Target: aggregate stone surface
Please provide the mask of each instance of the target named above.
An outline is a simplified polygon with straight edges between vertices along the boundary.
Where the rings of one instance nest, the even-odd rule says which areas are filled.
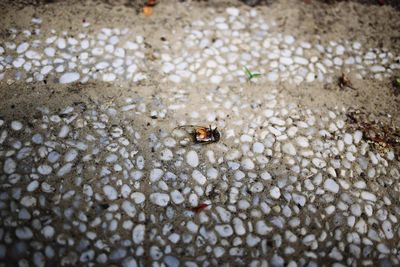
[[[400,72],[399,50],[391,46],[379,46],[362,36],[349,39],[343,34],[335,36],[318,33],[312,38],[281,29],[280,19],[267,16],[269,7],[249,8],[231,0],[218,5],[191,2],[181,3],[170,0],[155,6],[153,18],[145,18],[126,7],[110,13],[132,11],[132,15],[145,30],[139,31],[136,25],[118,23],[118,19],[109,25],[98,25],[88,9],[83,21],[84,4],[75,15],[65,6],[65,14],[77,20],[67,29],[57,19],[49,20],[49,11],[63,7],[62,2],[39,6],[34,16],[30,6],[16,14],[27,13],[19,26],[10,24],[11,15],[5,19],[7,35],[1,37],[0,48],[0,226],[0,266],[342,266],[396,266],[400,264],[400,220],[399,99],[393,93],[390,82]],[[168,30],[171,25],[163,20],[163,13],[171,12],[171,7],[177,7],[177,17],[182,17],[177,27],[156,42],[154,35],[145,31],[148,24],[164,22]],[[216,128],[222,135],[218,142],[202,145],[192,141],[188,124]],[[337,80],[343,72],[350,77],[356,89],[338,89]],[[366,8],[359,4],[339,3],[331,8]],[[249,81],[243,67],[262,75]],[[108,22],[107,5],[100,4],[97,8]],[[273,5],[271,9],[287,8],[288,0]],[[397,14],[388,6],[382,12]],[[302,2],[301,9],[313,8]]]

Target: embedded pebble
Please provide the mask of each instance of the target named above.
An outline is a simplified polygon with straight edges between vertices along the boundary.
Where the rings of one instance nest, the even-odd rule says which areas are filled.
[[[197,153],[194,151],[192,150],[188,152],[186,156],[186,160],[189,165],[194,168],[198,166],[199,162],[199,159]]]
[[[333,193],[338,193],[339,191],[339,185],[332,179],[328,178],[324,183],[324,188],[329,191]]]
[[[162,176],[165,173],[160,169],[152,169],[150,173],[150,180],[151,182],[155,182],[159,180]]]
[[[265,148],[263,144],[259,142],[255,142],[253,145],[253,149],[254,153],[262,154],[264,150],[264,148]]]
[[[170,198],[168,194],[162,193],[154,193],[150,195],[150,201],[155,204],[159,206],[163,207],[167,206],[170,200]]]
[[[229,224],[225,224],[223,225],[216,225],[215,228],[216,232],[222,237],[228,237],[232,235],[233,234],[233,230],[231,226]]]
[[[273,187],[270,191],[270,196],[275,199],[279,199],[281,195],[280,190],[278,187]]]
[[[141,224],[137,224],[132,231],[132,239],[135,244],[140,244],[144,241],[145,235],[145,225]]]
[[[204,185],[205,184],[207,180],[205,176],[199,171],[198,170],[194,170],[192,174],[192,176],[197,183],[201,185]]]
[[[19,239],[24,240],[31,239],[33,237],[33,233],[31,229],[25,226],[22,227],[18,228],[17,228],[15,232],[15,234]]]
[[[172,202],[176,203],[174,204],[179,204],[183,203],[185,199],[184,198],[182,194],[177,190],[175,190],[171,192],[171,198]]]
[[[291,143],[287,143],[282,146],[282,151],[287,154],[294,156],[296,155],[296,150],[295,146]]]
[[[49,175],[52,171],[52,167],[48,165],[40,165],[38,168],[38,172],[43,175]]]
[[[144,194],[140,192],[135,192],[131,194],[131,198],[135,203],[136,204],[142,204],[145,200],[146,198]]]
[[[29,47],[29,44],[26,42],[24,42],[19,45],[18,46],[16,50],[18,54],[24,53]]]
[[[57,176],[61,177],[69,173],[70,173],[71,170],[73,165],[70,163],[68,163],[66,164],[59,169],[57,173]]]
[[[23,128],[23,124],[21,122],[17,121],[12,121],[11,124],[11,128],[15,131],[19,131]]]
[[[13,159],[9,158],[7,158],[4,163],[3,169],[4,173],[9,174],[13,174],[16,170],[17,165],[15,161]]]
[[[80,74],[76,72],[69,72],[71,73],[66,73],[64,74],[60,77],[59,82],[62,84],[71,83],[79,80],[80,78]]]
[[[27,189],[28,192],[34,192],[39,186],[39,182],[37,181],[32,181],[32,182],[28,184]]]
[[[361,198],[365,200],[375,202],[376,200],[376,196],[373,194],[369,192],[365,191],[361,192]]]
[[[54,235],[55,234],[55,230],[52,226],[48,225],[42,228],[44,229],[41,230],[41,234],[47,239],[51,239]]]
[[[113,200],[117,199],[118,195],[118,194],[114,187],[110,186],[111,185],[107,185],[103,187],[103,191],[106,196],[109,200]]]

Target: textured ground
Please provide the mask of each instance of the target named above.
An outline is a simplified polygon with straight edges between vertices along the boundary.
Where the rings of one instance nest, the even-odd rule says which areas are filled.
[[[319,2],[277,1],[271,5],[251,8],[234,1],[180,2],[169,0],[157,5],[151,18],[136,13],[132,7],[101,2],[29,4],[2,3],[6,16],[1,18],[0,75],[0,266],[285,266],[398,266],[400,262],[400,169],[399,96],[391,81],[400,74],[399,28],[398,11],[390,6],[376,6],[350,2],[327,5]],[[221,141],[203,146],[187,141],[187,133],[175,129],[180,125],[211,125],[221,131]],[[338,82],[344,73],[353,86],[340,89]],[[262,76],[248,81],[243,67]]]

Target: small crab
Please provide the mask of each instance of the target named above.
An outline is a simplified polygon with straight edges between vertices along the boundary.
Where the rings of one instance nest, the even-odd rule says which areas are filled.
[[[217,128],[212,128],[210,124],[209,127],[191,125],[185,125],[176,127],[173,131],[173,134],[179,139],[181,144],[184,145],[188,144],[191,141],[197,144],[206,144],[215,143],[220,140],[221,135]]]

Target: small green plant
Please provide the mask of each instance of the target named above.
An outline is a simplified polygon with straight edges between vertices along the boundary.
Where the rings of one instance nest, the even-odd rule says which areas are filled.
[[[400,77],[398,77],[395,79],[395,83],[398,88],[400,88]]]
[[[248,81],[250,81],[254,78],[260,77],[262,75],[259,73],[254,73],[250,71],[247,67],[243,67],[244,69],[244,71]]]
[[[393,83],[394,93],[395,95],[399,95],[400,93],[400,77],[396,77],[393,81],[392,85]]]

